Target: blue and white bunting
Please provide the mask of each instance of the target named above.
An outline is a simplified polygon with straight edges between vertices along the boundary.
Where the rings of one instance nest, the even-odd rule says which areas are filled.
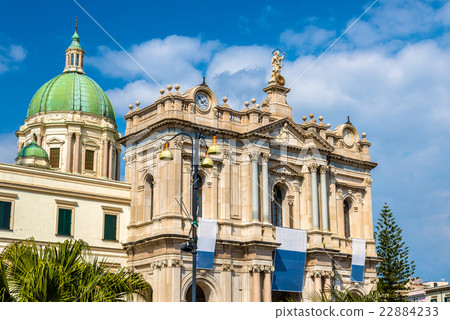
[[[213,269],[213,265],[215,246],[216,241],[217,221],[215,220],[199,218],[198,221],[198,232],[197,255],[197,267],[201,269]]]
[[[276,242],[281,244],[281,246],[275,250],[275,259],[274,264],[275,268],[272,281],[272,290],[275,291],[302,292],[303,284],[303,279],[305,267],[305,262],[307,246],[307,233],[305,230],[276,227]]]
[[[354,282],[358,282],[362,283],[364,280],[365,258],[366,256],[366,245],[365,240],[361,239],[353,239],[352,244],[352,263],[350,280]]]

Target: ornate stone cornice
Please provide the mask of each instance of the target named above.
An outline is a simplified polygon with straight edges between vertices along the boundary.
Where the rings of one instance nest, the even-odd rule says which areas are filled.
[[[335,160],[339,160],[343,162],[350,163],[351,163],[362,166],[362,167],[370,169],[374,169],[378,164],[370,161],[367,161],[359,160],[343,156],[334,154],[330,154],[329,157],[330,159]]]
[[[336,181],[336,185],[344,189],[348,189],[350,191],[360,191],[365,190],[366,186],[358,185],[347,184],[347,183]]]

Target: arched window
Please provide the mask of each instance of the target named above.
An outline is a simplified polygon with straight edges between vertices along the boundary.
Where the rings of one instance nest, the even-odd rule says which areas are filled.
[[[149,220],[153,218],[154,212],[154,180],[152,176],[148,176],[146,179],[145,183],[144,192],[144,204],[145,202],[144,210],[144,214],[145,220]]]
[[[350,238],[350,205],[348,201],[346,200],[344,200],[344,228],[345,236],[346,238]]]
[[[77,54],[76,57],[76,65],[79,66],[79,54]]]
[[[74,55],[72,52],[71,57],[71,65],[74,65]]]
[[[198,175],[197,184],[198,187],[197,192],[197,217],[202,217],[202,191],[203,181],[200,175]]]
[[[283,199],[281,189],[277,186],[275,186],[273,191],[274,193],[272,203],[272,225],[277,226],[281,227],[282,225],[282,203]]]

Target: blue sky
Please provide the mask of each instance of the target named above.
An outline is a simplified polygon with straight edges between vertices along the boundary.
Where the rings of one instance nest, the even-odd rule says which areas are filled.
[[[417,262],[416,275],[428,280],[450,279],[450,170],[447,164],[450,153],[450,72],[450,2],[434,0],[380,0],[317,64],[292,87],[287,99],[294,111],[294,119],[301,123],[301,117],[312,113],[323,116],[334,127],[346,121],[347,114],[360,133],[367,132],[367,138],[372,143],[371,156],[379,165],[373,172],[373,210],[375,222],[385,200],[394,212],[410,251],[410,257]],[[267,83],[271,68],[270,57],[274,47],[287,52],[282,72],[289,85],[374,1],[355,0],[339,1],[234,1],[220,2],[204,1],[95,1],[79,0],[80,4],[164,86],[179,83],[182,91],[200,83],[203,74],[219,99],[226,95],[233,109],[242,109],[244,101],[255,97],[260,103],[264,96],[262,89]],[[14,132],[23,123],[28,105],[33,95],[42,84],[62,72],[64,65],[64,53],[74,29],[74,17],[79,15],[79,35],[86,54],[85,73],[95,79],[108,94],[115,108],[120,132],[124,131],[123,115],[128,111],[127,105],[139,99],[145,106],[159,95],[159,89],[72,0],[28,1],[3,3],[0,13],[0,91],[2,116],[0,120],[0,161],[11,163],[17,150]]]

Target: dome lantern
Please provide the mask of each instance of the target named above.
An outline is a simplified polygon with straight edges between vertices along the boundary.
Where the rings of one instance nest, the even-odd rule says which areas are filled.
[[[77,33],[77,23],[75,27],[75,32],[72,37],[72,41],[70,45],[66,50],[66,60],[65,67],[63,71],[64,73],[71,72],[75,72],[83,74],[85,73],[83,69],[84,51],[81,46],[79,41],[79,37]]]

